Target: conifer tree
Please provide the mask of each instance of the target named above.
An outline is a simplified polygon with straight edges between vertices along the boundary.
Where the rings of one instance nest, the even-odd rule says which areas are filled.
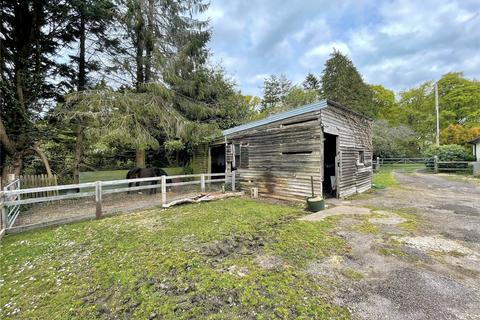
[[[360,74],[350,59],[339,51],[334,50],[327,61],[322,74],[322,91],[326,98],[336,102],[363,114],[370,116],[375,115],[372,109],[372,93],[369,87],[363,80]]]

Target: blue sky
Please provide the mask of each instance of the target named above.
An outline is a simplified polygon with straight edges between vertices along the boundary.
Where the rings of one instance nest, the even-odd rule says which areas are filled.
[[[424,81],[438,79],[442,74],[452,71],[462,71],[469,78],[480,79],[480,0],[441,1],[437,0],[403,0],[383,1],[363,0],[327,1],[299,0],[295,1],[257,0],[212,0],[207,14],[214,34],[210,46],[213,55],[212,62],[221,64],[238,85],[244,94],[261,95],[261,88],[264,78],[269,75],[283,73],[295,83],[301,83],[308,71],[320,76],[330,52],[335,48],[349,55],[367,83],[381,84],[397,92],[417,85]]]

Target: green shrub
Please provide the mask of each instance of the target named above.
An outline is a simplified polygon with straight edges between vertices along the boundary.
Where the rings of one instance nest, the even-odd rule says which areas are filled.
[[[450,144],[448,145],[442,145],[437,147],[433,145],[427,148],[424,153],[424,157],[433,158],[435,155],[438,156],[439,161],[473,161],[473,156],[462,146],[454,144]]]
[[[439,161],[470,161],[474,160],[472,155],[462,146],[454,144],[449,144],[451,145],[431,146],[424,152],[424,157],[432,158],[436,155]],[[457,171],[451,169],[458,169],[458,171],[464,171],[468,170],[468,163],[440,163],[437,168],[441,171],[442,169],[450,171]],[[426,168],[432,169],[434,165],[433,160],[425,162]]]

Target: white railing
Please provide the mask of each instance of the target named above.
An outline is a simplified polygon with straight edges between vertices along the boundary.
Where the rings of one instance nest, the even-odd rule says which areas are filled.
[[[200,185],[200,192],[205,192],[207,183],[231,182],[231,190],[235,192],[235,170],[231,173],[196,174],[186,175],[178,175],[131,179],[104,181],[99,181],[86,183],[52,186],[35,188],[21,189],[18,180],[6,186],[0,196],[0,203],[2,214],[2,225],[0,229],[7,229],[12,227],[20,211],[20,206],[22,205],[88,197],[95,196],[96,211],[95,214],[97,218],[101,218],[103,214],[102,205],[102,201],[103,195],[116,193],[136,191],[152,189],[160,189],[163,206],[168,207],[167,198],[167,189],[171,187],[191,185]],[[32,198],[19,199],[21,195],[36,194],[43,192],[75,190],[79,192]],[[181,179],[187,179],[191,181],[173,182]],[[152,184],[144,185],[134,185],[141,183],[149,182]],[[15,207],[15,211],[10,209]],[[16,212],[13,216],[11,212]]]
[[[5,229],[12,227],[14,223],[20,212],[20,204],[15,202],[21,201],[19,193],[12,193],[20,189],[20,181],[21,180],[17,179],[12,182],[8,184],[4,187],[4,191],[5,195],[2,199],[2,221],[5,225]],[[13,203],[10,205],[6,205],[6,203]]]

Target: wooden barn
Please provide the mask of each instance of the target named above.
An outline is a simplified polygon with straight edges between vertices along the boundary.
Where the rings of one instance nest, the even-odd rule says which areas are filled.
[[[243,190],[248,190],[253,187],[258,187],[260,195],[289,200],[301,200],[311,195],[311,177],[313,177],[315,194],[336,197],[344,197],[368,190],[372,183],[372,124],[371,120],[332,101],[324,100],[222,131],[224,136],[210,145],[199,149],[194,158],[195,171],[214,173],[236,170],[236,176]]]

